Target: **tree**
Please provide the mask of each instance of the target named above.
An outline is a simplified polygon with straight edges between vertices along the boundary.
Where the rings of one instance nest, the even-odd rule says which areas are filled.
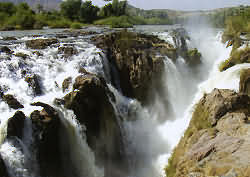
[[[80,11],[80,17],[81,21],[85,22],[90,23],[97,19],[97,14],[99,10],[100,9],[96,6],[92,5],[92,1],[86,1],[83,3],[82,4]]]
[[[73,21],[74,20],[79,20],[80,14],[81,4],[82,4],[81,0],[65,0],[67,1],[63,1],[60,6],[62,15]]]
[[[9,16],[13,15],[16,11],[16,8],[14,4],[10,2],[0,2],[0,12],[3,13],[4,13]]]
[[[44,11],[42,10],[44,10],[42,5],[40,3],[36,5],[37,12],[40,13]]]

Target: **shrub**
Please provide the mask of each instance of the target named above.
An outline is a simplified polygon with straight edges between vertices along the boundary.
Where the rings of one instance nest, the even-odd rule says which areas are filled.
[[[83,24],[76,22],[72,23],[70,26],[70,28],[75,29],[82,29],[80,28],[84,25]]]
[[[72,22],[69,20],[62,18],[60,19],[59,19],[55,21],[50,21],[48,22],[48,26],[51,28],[69,28]]]

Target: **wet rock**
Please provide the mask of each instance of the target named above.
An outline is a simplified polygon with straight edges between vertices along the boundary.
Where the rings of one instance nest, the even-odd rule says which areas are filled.
[[[65,103],[66,102],[62,99],[56,98],[55,99],[53,102],[54,104],[59,106],[60,105],[64,105]]]
[[[35,95],[41,95],[42,93],[40,82],[39,76],[35,74],[28,76],[25,78],[25,80],[28,84],[30,88],[31,87]]]
[[[25,60],[25,59],[29,57],[29,55],[19,52],[20,53],[16,53],[15,56],[18,57],[19,57]]]
[[[18,111],[14,114],[15,115],[8,120],[7,133],[7,138],[9,138],[15,136],[19,138],[20,139],[21,139],[23,134],[24,122],[26,117],[24,113],[22,111]]]
[[[36,150],[38,163],[39,164],[40,170],[42,176],[50,176],[55,177],[64,176],[63,173],[62,162],[61,157],[62,159],[62,154],[60,154],[60,140],[59,131],[61,124],[58,112],[52,107],[50,105],[40,102],[30,104],[33,106],[40,106],[44,108],[40,111],[37,110],[32,112],[30,116],[33,126],[34,142],[34,146],[36,146],[37,152]]]
[[[56,39],[36,39],[34,40],[26,41],[26,45],[28,48],[35,49],[44,49],[52,45],[52,44],[56,44],[60,42]]]
[[[4,46],[0,48],[0,52],[3,52],[8,54],[12,54],[14,52],[6,46]]]
[[[173,46],[160,39],[155,36],[136,33],[124,31],[101,36],[93,37],[92,39],[97,46],[105,51],[109,60],[115,67],[116,72],[112,70],[111,72],[114,81],[117,73],[120,81],[120,86],[122,90],[123,94],[129,97],[136,98],[144,103],[149,100],[149,93],[153,88],[158,83],[161,78],[161,75],[164,70],[163,56],[164,56],[168,53],[172,54],[175,50]]]
[[[2,96],[3,101],[7,103],[8,104],[10,108],[17,109],[24,108],[24,107],[14,96],[10,94],[7,94]]]
[[[38,56],[43,56],[43,54],[38,51],[36,51],[32,52],[32,53]]]
[[[239,90],[242,94],[243,93],[250,95],[250,69],[243,69],[245,70],[241,70],[240,77]]]
[[[80,123],[85,125],[87,130],[86,132],[88,144],[95,153],[96,161],[98,164],[104,164],[105,168],[105,176],[117,176],[113,174],[113,168],[121,170],[121,174],[126,174],[128,165],[124,153],[124,146],[122,141],[121,132],[115,112],[110,100],[115,101],[114,95],[110,92],[106,83],[104,79],[94,74],[85,74],[77,77],[73,85],[73,91],[68,94],[64,97],[65,103],[65,107],[73,110],[76,116]]]
[[[67,58],[78,53],[77,49],[73,47],[59,47],[58,50],[59,55],[60,54],[64,54],[64,57]]]
[[[197,104],[194,111],[188,128],[178,145],[175,149],[169,162],[169,164],[166,169],[166,173],[171,177],[193,176],[190,174],[199,174],[198,176],[204,177],[209,176],[221,176],[225,177],[230,176],[237,176],[246,177],[250,175],[250,148],[250,126],[249,122],[250,108],[250,96],[241,93],[237,93],[231,90],[215,89],[210,93],[205,95]]]
[[[14,41],[12,40],[17,40],[17,38],[12,36],[8,36],[10,37],[5,37],[1,40],[7,41],[11,40]]]
[[[0,176],[3,177],[10,177],[7,171],[6,165],[5,164],[0,154]]]
[[[64,92],[69,89],[69,88],[72,83],[72,77],[69,77],[67,78],[63,81],[62,86],[63,92]]]

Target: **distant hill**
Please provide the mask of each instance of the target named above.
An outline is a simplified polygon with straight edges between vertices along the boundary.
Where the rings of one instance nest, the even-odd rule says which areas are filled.
[[[27,2],[32,8],[36,8],[37,4],[41,4],[44,8],[44,10],[58,9],[60,4],[63,1],[61,0],[0,0],[0,2],[12,2],[16,4],[23,2]]]

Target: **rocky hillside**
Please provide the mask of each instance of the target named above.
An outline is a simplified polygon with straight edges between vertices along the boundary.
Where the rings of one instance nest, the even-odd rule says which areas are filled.
[[[249,123],[250,109],[249,84],[249,69],[241,71],[240,89],[240,93],[237,93],[231,90],[215,89],[210,93],[204,95],[196,105],[188,128],[178,145],[174,150],[172,156],[169,160],[169,164],[166,168],[167,177],[205,177],[209,176],[214,177],[250,177],[250,152],[249,148],[250,142],[250,127]]]

